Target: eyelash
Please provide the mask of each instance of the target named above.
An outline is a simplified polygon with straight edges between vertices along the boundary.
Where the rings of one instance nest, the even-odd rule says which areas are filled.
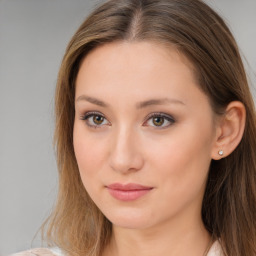
[[[102,125],[98,125],[94,124],[94,125],[89,123],[88,119],[92,117],[96,117],[96,116],[104,118],[105,121],[106,119],[103,114],[102,114],[98,112],[89,112],[87,113],[83,115],[82,115],[80,119],[85,121],[86,125],[88,126],[96,129],[97,128],[101,128]]]
[[[167,114],[159,112],[160,113],[153,113],[147,116],[145,121],[143,123],[143,126],[151,126],[149,125],[144,125],[147,122],[149,122],[149,120],[153,120],[155,118],[159,118],[159,117],[164,119],[164,122],[168,120],[169,124],[165,126],[156,126],[152,125],[152,126],[157,128],[158,129],[163,129],[167,128],[172,125],[176,122],[174,118],[171,116]],[[102,128],[100,127],[106,124],[99,124],[101,125],[94,124],[90,124],[89,122],[89,118],[94,117],[99,117],[103,118],[103,122],[104,120],[108,120],[104,117],[104,115],[99,112],[88,112],[80,117],[81,120],[84,120],[87,126],[97,129],[98,128]]]
[[[153,113],[149,115],[146,117],[146,121],[142,124],[144,125],[145,122],[149,122],[149,120],[153,120],[155,118],[159,118],[159,117],[164,119],[164,122],[167,121],[169,122],[169,124],[165,126],[152,126],[155,127],[159,129],[163,129],[167,128],[175,123],[175,119],[171,116],[167,114],[159,112],[157,113]],[[148,124],[147,126],[149,126]]]

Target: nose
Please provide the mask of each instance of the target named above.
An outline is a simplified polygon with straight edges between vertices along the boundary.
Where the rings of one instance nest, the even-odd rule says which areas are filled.
[[[135,134],[137,133],[130,130],[124,129],[121,132],[121,130],[112,137],[112,145],[110,155],[110,166],[114,171],[119,172],[124,174],[139,171],[143,167],[144,163],[142,148],[139,144],[138,135]]]

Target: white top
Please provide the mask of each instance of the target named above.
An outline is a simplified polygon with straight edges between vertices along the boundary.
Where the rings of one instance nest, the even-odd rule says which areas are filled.
[[[64,256],[64,255],[59,248],[53,248],[49,249],[45,248],[36,248],[38,249],[33,249],[26,251],[9,255],[12,256]],[[224,254],[221,248],[221,246],[219,242],[217,241],[215,241],[211,247],[207,255],[208,256],[224,256]]]

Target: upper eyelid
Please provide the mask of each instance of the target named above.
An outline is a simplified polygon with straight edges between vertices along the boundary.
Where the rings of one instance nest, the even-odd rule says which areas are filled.
[[[153,112],[155,113],[150,113],[150,114],[146,116],[145,121],[149,120],[151,118],[156,116],[160,116],[164,118],[170,119],[174,121],[175,121],[175,119],[172,115],[161,112]]]
[[[103,113],[96,111],[89,111],[85,113],[80,115],[81,118],[90,117],[88,116],[98,115],[104,117],[106,119],[107,119],[105,115]]]

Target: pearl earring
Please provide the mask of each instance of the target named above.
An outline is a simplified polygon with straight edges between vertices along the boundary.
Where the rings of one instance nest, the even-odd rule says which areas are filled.
[[[224,151],[223,150],[219,150],[218,154],[221,156],[225,155],[224,154]]]

